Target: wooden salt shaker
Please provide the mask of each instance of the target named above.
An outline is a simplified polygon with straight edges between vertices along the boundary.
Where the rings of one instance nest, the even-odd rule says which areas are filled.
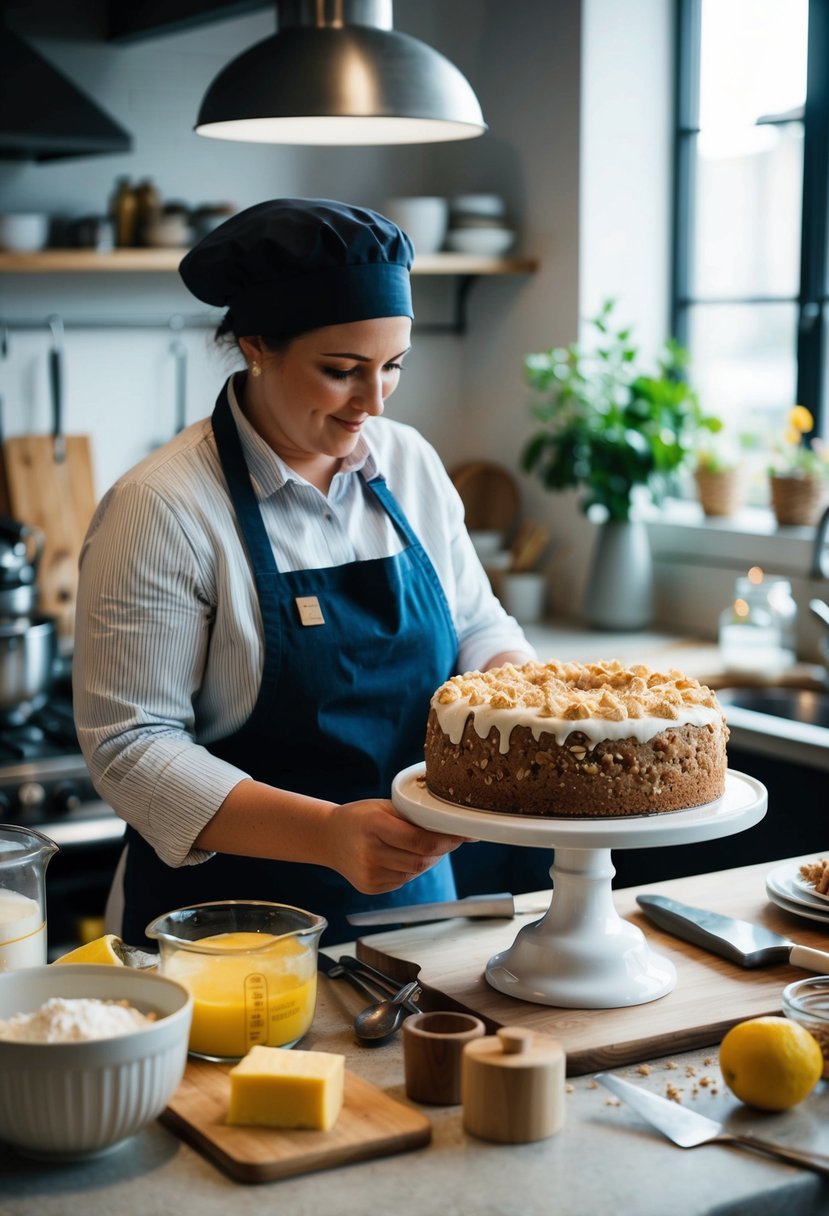
[[[437,1105],[451,1105],[460,1103],[462,1052],[467,1043],[485,1035],[485,1024],[478,1018],[466,1013],[450,1011],[446,1012],[425,1012],[406,1019],[403,1024],[403,1036],[406,1094],[414,1101]]]
[[[465,1045],[462,1062],[462,1081],[463,1125],[468,1132],[483,1139],[505,1143],[521,1143],[548,1138],[559,1131],[564,1121],[565,1089],[565,1054],[558,1041],[549,1036],[519,1027],[502,1027],[496,1035],[477,1039]]]

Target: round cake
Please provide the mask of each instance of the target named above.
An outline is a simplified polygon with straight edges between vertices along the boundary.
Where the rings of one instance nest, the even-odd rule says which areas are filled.
[[[661,674],[643,665],[625,667],[616,660],[585,664],[570,662],[531,663],[457,675],[438,688],[431,700],[425,744],[425,780],[429,791],[441,799],[464,806],[505,813],[553,817],[619,817],[670,812],[712,802],[725,792],[727,725],[713,691],[675,669]]]

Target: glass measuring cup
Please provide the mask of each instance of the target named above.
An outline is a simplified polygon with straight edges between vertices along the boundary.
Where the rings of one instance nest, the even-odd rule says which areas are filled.
[[[50,858],[58,851],[58,847],[51,839],[36,831],[15,825],[0,825],[0,972],[46,964],[47,958],[45,873]]]
[[[310,1028],[316,1006],[318,946],[320,937],[327,925],[325,918],[292,906],[258,901],[227,901],[201,904],[174,910],[154,920],[146,929],[147,936],[159,942],[161,973],[181,983],[193,993],[194,1004],[189,1046],[191,1056],[218,1062],[237,1062],[254,1045],[292,1048]]]

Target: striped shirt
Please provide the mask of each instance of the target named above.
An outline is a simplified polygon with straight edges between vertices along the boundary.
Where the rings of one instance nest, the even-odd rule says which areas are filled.
[[[192,425],[117,481],[101,500],[82,551],[73,666],[74,707],[80,745],[97,792],[172,865],[197,863],[210,856],[192,843],[246,772],[212,755],[205,746],[233,733],[248,719],[258,693],[264,654],[262,627],[255,587],[208,418]],[[458,670],[478,669],[503,650],[521,650],[534,655],[520,628],[495,598],[466,531],[462,503],[435,450],[412,428],[384,418],[369,418],[354,451],[335,476],[327,496],[292,471],[254,430],[238,407],[231,383],[228,396],[263,519],[280,571],[328,567],[395,554],[405,544],[365,481],[382,473],[436,568],[458,636]]]

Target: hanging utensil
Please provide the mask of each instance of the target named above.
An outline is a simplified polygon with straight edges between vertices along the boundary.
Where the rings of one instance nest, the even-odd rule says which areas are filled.
[[[180,335],[183,328],[183,317],[175,316],[170,319],[169,326],[175,336],[171,341],[169,349],[175,360],[175,424],[174,435],[179,433],[186,427],[186,391],[187,369],[187,349]]]
[[[64,326],[61,316],[53,315],[48,318],[48,323],[52,336],[52,343],[49,353],[49,374],[52,410],[53,436],[53,454],[55,462],[62,463],[66,458],[66,445],[63,433],[63,353]]]

